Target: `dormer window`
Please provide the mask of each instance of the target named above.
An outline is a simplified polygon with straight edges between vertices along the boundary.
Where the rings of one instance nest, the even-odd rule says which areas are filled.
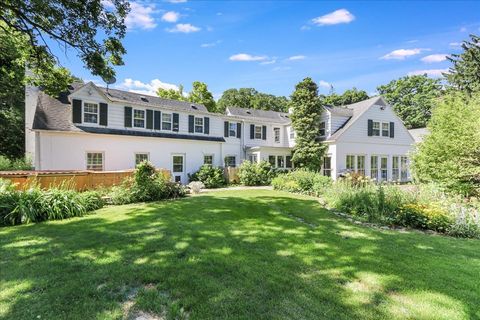
[[[172,114],[170,113],[163,113],[162,116],[162,130],[168,130],[168,131],[172,130]]]
[[[145,112],[144,110],[134,109],[134,114],[133,121],[134,127],[139,128],[144,128],[145,126]]]
[[[98,104],[85,102],[84,105],[83,122],[86,123],[98,124],[99,115],[99,111]]]
[[[142,96],[139,98],[144,102],[148,102],[148,99],[146,97]]]
[[[320,122],[320,136],[324,137],[326,134],[326,122],[324,121],[322,122]]]

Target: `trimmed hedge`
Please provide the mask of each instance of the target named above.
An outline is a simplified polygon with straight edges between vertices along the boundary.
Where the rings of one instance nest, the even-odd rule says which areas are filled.
[[[276,175],[276,171],[268,161],[262,161],[258,163],[253,163],[247,160],[240,165],[238,174],[239,178],[241,184],[247,186],[255,186],[270,185],[272,180]]]

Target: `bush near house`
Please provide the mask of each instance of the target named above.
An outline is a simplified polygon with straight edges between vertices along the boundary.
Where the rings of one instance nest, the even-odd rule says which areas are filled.
[[[276,177],[272,182],[274,189],[318,196],[330,207],[337,210],[351,215],[365,221],[395,226],[401,226],[434,231],[460,237],[480,238],[480,202],[472,198],[469,202],[459,196],[447,195],[437,187],[433,185],[421,185],[415,186],[408,190],[397,185],[377,185],[367,178],[362,178],[348,174],[342,179],[330,184],[321,184],[321,179],[315,176],[319,173],[298,170]],[[316,183],[312,182],[319,179]]]
[[[226,185],[226,181],[224,175],[223,169],[219,167],[215,167],[208,164],[203,164],[197,172],[188,175],[190,182],[199,181],[203,183],[206,188],[217,188],[222,187]]]
[[[270,185],[272,180],[277,174],[275,170],[271,164],[266,161],[262,161],[258,163],[253,163],[247,160],[240,165],[238,174],[240,183],[246,186],[255,186]]]
[[[113,187],[106,192],[106,196],[110,198],[112,204],[126,204],[130,203],[156,201],[165,199],[183,197],[185,194],[185,190],[182,185],[169,181],[164,175],[160,174],[150,162],[144,161],[137,166],[132,178],[125,179],[121,185]]]
[[[33,166],[32,165],[31,160],[25,157],[21,158],[13,159],[13,160],[1,155],[0,156],[0,171],[24,170],[31,170]]]
[[[299,169],[284,174],[280,174],[272,180],[272,185],[274,189],[317,196],[324,193],[326,188],[328,188],[332,183],[332,178],[324,176],[320,173],[311,171],[304,169]]]

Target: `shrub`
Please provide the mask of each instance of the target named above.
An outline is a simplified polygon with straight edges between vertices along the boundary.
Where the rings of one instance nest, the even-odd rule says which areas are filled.
[[[188,175],[190,183],[194,181],[199,181],[203,183],[206,188],[218,188],[224,186],[226,182],[222,168],[214,167],[208,164],[205,164],[200,167],[199,171]]]
[[[240,183],[244,185],[249,186],[269,185],[276,174],[275,170],[270,163],[266,161],[262,161],[258,163],[253,163],[249,161],[245,161],[240,165],[238,174],[240,181]]]
[[[82,204],[87,212],[93,211],[102,208],[105,204],[105,203],[100,193],[96,191],[86,191],[78,194],[79,199]]]
[[[407,204],[402,206],[396,215],[396,224],[415,228],[432,230],[440,232],[447,232],[453,222],[447,211],[446,211],[435,204]]]
[[[0,171],[19,170],[31,170],[33,166],[32,165],[31,160],[25,157],[23,158],[19,158],[12,160],[4,156],[0,156]]]
[[[304,169],[299,169],[284,174],[280,174],[272,180],[272,186],[277,190],[282,190],[292,192],[314,195],[318,196],[324,193],[329,186],[330,186],[332,182],[331,178],[322,175],[318,172],[315,172]]]

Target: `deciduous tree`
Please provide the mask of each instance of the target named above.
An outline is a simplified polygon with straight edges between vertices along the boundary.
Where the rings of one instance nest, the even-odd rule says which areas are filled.
[[[206,107],[208,111],[212,112],[216,112],[216,103],[213,97],[213,95],[208,89],[207,85],[204,83],[199,81],[195,81],[192,85],[192,90],[188,96],[188,101],[195,103],[203,104]]]
[[[337,106],[341,106],[351,104],[365,100],[369,98],[368,94],[364,90],[359,90],[354,87],[354,88],[346,90],[343,94],[339,95],[333,92],[323,98],[323,103],[327,105]]]
[[[411,76],[406,76],[396,80],[392,80],[389,84],[379,86],[377,90],[392,106],[397,115],[401,118],[408,129],[417,128],[426,126],[431,116],[433,110],[439,98],[442,94],[442,86],[439,79],[433,79],[426,76],[428,75],[415,75]]]

